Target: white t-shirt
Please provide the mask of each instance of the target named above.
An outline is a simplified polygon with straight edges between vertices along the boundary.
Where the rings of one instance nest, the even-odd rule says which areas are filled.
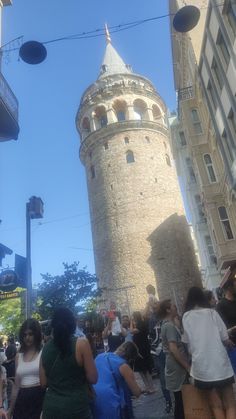
[[[184,334],[182,338],[183,342],[187,343],[189,351],[192,357],[192,362],[190,374],[195,379],[206,382],[217,381],[223,380],[232,377],[234,374],[226,349],[222,342],[228,339],[228,333],[225,325],[216,311],[212,309],[203,308],[199,309],[196,309],[186,312],[183,317],[183,322]]]

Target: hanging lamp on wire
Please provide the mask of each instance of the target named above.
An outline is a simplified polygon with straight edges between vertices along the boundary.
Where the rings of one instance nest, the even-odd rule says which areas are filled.
[[[47,55],[47,51],[44,45],[41,43],[37,41],[29,41],[22,44],[19,51],[19,55],[22,60],[28,64],[39,64],[45,60]]]
[[[200,10],[196,6],[190,5],[185,5],[185,6],[178,10],[174,17],[173,22],[174,29],[178,32],[187,32],[191,30],[198,24],[200,17]]]

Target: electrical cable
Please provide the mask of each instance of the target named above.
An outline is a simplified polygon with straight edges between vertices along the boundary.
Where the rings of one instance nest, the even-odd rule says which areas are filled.
[[[42,42],[42,44],[46,45],[52,43],[64,41],[78,40],[83,39],[87,39],[107,36],[103,28],[96,28],[98,29],[88,31],[84,31],[80,33],[62,37]],[[134,21],[126,23],[116,25],[108,27],[108,29],[111,34],[115,33],[134,28],[135,27],[149,22],[163,19],[169,17],[176,15],[173,13],[168,13],[163,15],[162,15]],[[19,50],[21,48],[15,48],[4,50],[4,47],[10,43],[24,37],[22,35],[2,46],[0,49],[2,53],[6,52],[7,53]],[[199,8],[199,10],[204,10],[210,7],[220,7],[224,5],[224,2],[216,5],[210,5],[204,6]]]

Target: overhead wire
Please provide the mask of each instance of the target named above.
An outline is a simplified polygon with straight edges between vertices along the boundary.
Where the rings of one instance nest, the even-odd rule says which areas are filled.
[[[104,28],[99,28],[92,30],[88,31],[84,31],[80,33],[52,39],[44,41],[41,43],[45,45],[49,44],[64,41],[78,40],[83,39],[87,39],[106,36]],[[167,17],[174,16],[174,13],[168,13],[166,14],[152,17],[129,22],[111,26],[108,27],[108,29],[111,34],[131,29],[135,27],[149,22],[163,19]],[[4,50],[4,47],[10,43],[23,38],[23,35],[22,35],[2,46],[0,49],[1,53],[7,52],[7,53],[19,50],[20,48],[18,47],[10,49]],[[210,7],[219,7],[224,5],[224,2],[214,5]],[[202,10],[207,9],[211,6],[209,5],[203,6],[198,9]]]

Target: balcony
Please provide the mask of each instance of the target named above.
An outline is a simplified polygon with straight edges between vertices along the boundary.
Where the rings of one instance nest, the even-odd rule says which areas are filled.
[[[190,87],[183,88],[178,90],[178,102],[193,99],[194,97],[194,91],[193,86],[188,86]]]
[[[2,74],[0,72],[0,141],[7,141],[12,139],[16,140],[18,136],[19,132],[18,117],[18,102],[16,98],[8,84]]]

